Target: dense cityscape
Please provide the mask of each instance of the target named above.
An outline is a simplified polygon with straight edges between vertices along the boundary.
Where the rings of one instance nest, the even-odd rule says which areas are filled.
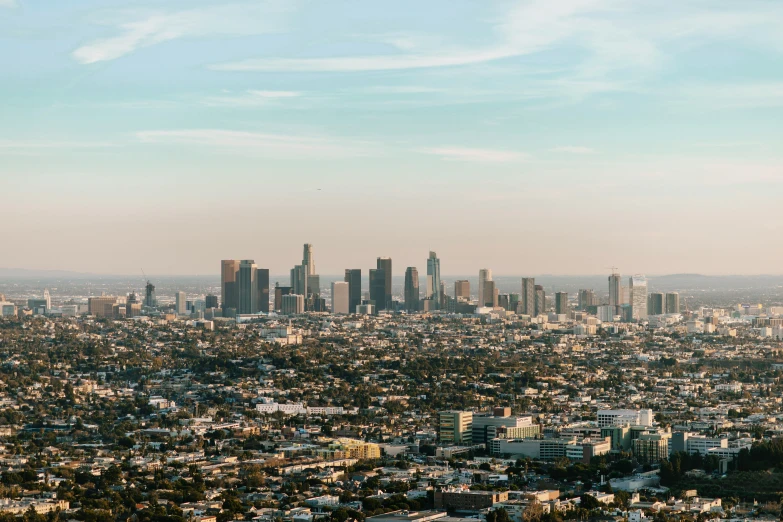
[[[430,251],[423,274],[407,266],[400,286],[389,257],[380,257],[364,279],[361,269],[348,269],[325,288],[316,270],[313,244],[307,244],[288,281],[271,286],[269,272],[251,260],[222,260],[219,276],[202,294],[173,289],[159,296],[151,278],[122,295],[79,295],[62,289],[86,286],[60,280],[31,298],[39,282],[5,281],[0,301],[1,452],[0,518],[95,521],[128,520],[262,521],[371,520],[378,522],[616,520],[778,519],[783,478],[775,472],[783,463],[781,391],[783,308],[779,301],[717,305],[713,294],[710,306],[672,290],[653,292],[642,274],[623,278],[613,266],[603,289],[547,292],[533,277],[516,277],[518,292],[500,292],[490,268],[479,269],[477,278],[443,279],[437,254]]]

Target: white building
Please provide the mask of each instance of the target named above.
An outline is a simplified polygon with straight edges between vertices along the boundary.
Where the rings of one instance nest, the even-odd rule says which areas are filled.
[[[350,314],[349,305],[349,283],[342,281],[331,282],[332,314]]]
[[[300,314],[304,313],[304,296],[297,294],[290,294],[282,296],[282,314],[289,315]]]
[[[652,427],[654,419],[652,410],[647,409],[641,410],[599,410],[597,414],[599,427],[618,426],[623,426],[627,425]]]

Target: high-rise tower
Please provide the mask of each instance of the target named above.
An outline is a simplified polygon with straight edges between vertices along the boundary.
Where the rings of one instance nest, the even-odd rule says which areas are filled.
[[[383,303],[376,303],[377,309],[380,310],[392,309],[392,259],[388,257],[379,257],[377,260],[377,270],[382,270],[384,278],[384,285],[383,298],[379,298]]]
[[[618,307],[622,305],[622,291],[621,274],[614,272],[608,277],[609,287],[609,306],[613,306],[616,313]]]
[[[413,267],[408,267],[405,272],[404,295],[405,310],[411,312],[418,311],[419,307],[419,277],[417,268]],[[428,284],[429,282],[429,275],[428,277]]]
[[[641,321],[647,319],[648,315],[648,310],[647,279],[642,275],[635,275],[629,278],[631,312],[633,320]]]
[[[440,272],[440,261],[435,252],[431,251],[430,250],[427,262],[427,286],[425,292],[426,298],[432,301],[431,305],[434,305],[434,309],[440,308],[440,286],[441,281]]]
[[[485,287],[487,282],[492,280],[492,273],[491,269],[482,269],[479,271],[478,294],[478,306],[483,307],[487,301],[487,297],[488,297],[490,301],[494,298],[490,296],[485,296]]]
[[[236,284],[236,280],[240,262],[237,260],[221,260],[221,291],[222,307],[224,315],[228,315],[229,310],[234,310],[235,314],[238,307],[238,292]]]
[[[242,260],[239,266],[239,270],[237,276],[238,301],[237,314],[254,314],[258,312],[258,293],[257,266],[253,260]]]
[[[356,307],[360,305],[362,300],[361,287],[361,269],[346,269],[344,281],[349,283],[349,313],[356,313]]]
[[[526,277],[521,280],[522,283],[520,296],[521,313],[526,315],[535,316],[535,279],[531,277]]]
[[[307,266],[307,272],[308,276],[316,274],[313,255],[313,248],[312,244],[304,244],[302,265]]]

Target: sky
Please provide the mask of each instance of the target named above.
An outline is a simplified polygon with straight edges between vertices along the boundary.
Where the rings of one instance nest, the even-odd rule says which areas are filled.
[[[783,2],[777,0],[539,0],[525,1],[445,0],[379,2],[282,0],[247,1],[213,0],[0,0],[0,267],[70,270],[99,273],[218,274],[220,258],[250,259],[278,274],[301,262],[303,242],[313,243],[318,271],[325,275],[374,266],[376,256],[391,256],[399,276],[407,265],[425,270],[429,250],[439,253],[443,275],[476,273],[482,267],[507,275],[608,273],[613,265],[625,273],[781,274],[780,203],[783,189]]]

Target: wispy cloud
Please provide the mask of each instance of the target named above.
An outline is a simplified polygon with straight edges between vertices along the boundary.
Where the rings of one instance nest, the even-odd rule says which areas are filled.
[[[505,163],[521,161],[530,158],[528,154],[520,152],[501,150],[486,149],[468,148],[452,146],[445,147],[425,148],[419,150],[421,153],[439,156],[444,160],[455,161],[479,162],[498,163]]]
[[[158,143],[192,145],[226,152],[275,157],[290,159],[306,157],[331,158],[344,158],[370,156],[377,152],[376,148],[370,143],[329,138],[252,132],[220,129],[179,129],[177,130],[152,130],[136,132],[136,136],[140,142],[153,144]]]
[[[722,84],[711,83],[687,84],[678,88],[674,88],[669,91],[670,99],[675,103],[683,103],[689,106],[703,106],[713,109],[719,108],[728,109],[742,109],[766,107],[783,107],[783,82],[765,82],[726,83]]]
[[[119,33],[115,36],[90,42],[73,51],[72,56],[78,62],[88,64],[116,59],[142,48],[185,37],[202,37],[220,35],[238,35],[270,33],[280,31],[290,5],[280,1],[269,0],[250,4],[230,4],[171,12],[127,12],[115,14],[111,19],[101,21],[100,24],[115,26]]]
[[[211,106],[246,107],[261,106],[265,106],[285,100],[295,98],[302,96],[302,92],[294,91],[260,90],[247,90],[237,94],[227,94],[220,96],[212,96],[208,97],[203,100],[203,104]]]
[[[120,146],[118,143],[106,141],[83,141],[61,140],[55,139],[49,140],[45,139],[37,140],[0,139],[0,149],[2,155],[13,156],[45,156],[54,154],[61,156],[70,152],[83,151],[98,151]]]
[[[560,146],[549,149],[552,152],[556,152],[574,154],[594,154],[595,150],[589,147],[583,146]]]
[[[0,0],[0,7],[11,8],[18,6],[16,0]]]

